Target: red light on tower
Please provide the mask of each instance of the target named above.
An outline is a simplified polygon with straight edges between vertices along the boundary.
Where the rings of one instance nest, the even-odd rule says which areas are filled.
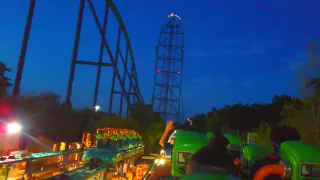
[[[155,71],[158,73],[160,73],[160,70],[158,69]]]

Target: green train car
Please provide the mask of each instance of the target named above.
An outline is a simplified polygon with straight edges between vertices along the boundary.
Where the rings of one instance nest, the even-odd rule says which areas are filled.
[[[177,177],[181,177],[185,175],[186,166],[190,157],[202,147],[206,145],[207,145],[208,142],[205,136],[201,134],[196,132],[188,131],[177,130],[176,132],[176,136],[175,141],[173,146],[172,159],[172,170],[171,172],[173,176]]]
[[[193,154],[197,152],[200,148],[205,146],[209,143],[207,141],[211,139],[206,137],[209,137],[196,132],[189,131],[177,130],[176,132],[176,136],[175,141],[173,147],[171,163],[171,167],[172,167],[171,171],[172,177],[168,177],[167,180],[170,179],[181,179],[185,180],[198,179],[204,180],[208,179],[209,180],[214,179],[229,180],[238,179],[238,178],[232,175],[227,174],[215,173],[201,173],[197,174],[185,175],[186,167],[189,160]]]
[[[85,150],[81,160],[86,164],[83,167],[54,176],[50,177],[48,180],[68,179],[73,180],[96,179],[109,179],[113,176],[116,171],[117,167],[122,170],[118,171],[119,174],[123,174],[123,170],[126,163],[129,168],[131,162],[136,158],[144,154],[144,147],[141,136],[136,132],[132,130],[123,129],[107,128],[97,129],[96,142],[96,146],[92,148]]]
[[[235,134],[224,134],[224,137],[228,140],[230,144],[227,147],[227,148],[231,154],[232,152],[233,156],[235,156],[239,157],[240,156],[240,152],[244,145],[244,143],[242,137]],[[213,132],[207,132],[206,135],[207,140],[209,141],[213,139],[215,135],[214,134]]]
[[[262,174],[269,174],[269,175],[281,173],[285,179],[300,180],[316,179],[320,179],[320,148],[312,144],[301,141],[288,141],[282,143],[280,147],[280,158],[281,160],[279,164],[269,165],[264,172],[263,168],[260,169]],[[254,161],[263,159],[270,151],[263,147],[255,144],[251,144],[245,146],[242,150],[240,157],[242,161],[242,168],[247,177],[250,174],[254,163]],[[277,166],[280,164],[282,166]]]
[[[210,173],[204,173],[185,175],[186,165],[193,154],[202,147],[208,144],[209,141],[214,137],[214,133],[209,132],[205,135],[195,132],[190,131],[176,130],[176,138],[173,147],[171,159],[171,177],[167,177],[166,179],[179,179],[184,180],[199,179],[203,180],[210,179],[219,179],[224,180],[241,179],[246,178],[250,174],[254,164],[254,161],[264,159],[267,154],[271,153],[271,151],[264,147],[256,144],[245,144],[240,136],[232,134],[225,134],[224,136],[228,139],[230,143],[228,147],[228,151],[238,152],[242,163],[242,170],[246,173],[241,175],[241,177],[236,177],[230,174]],[[255,175],[258,177],[275,174],[282,175],[284,179],[299,180],[313,180],[320,179],[320,148],[312,144],[299,141],[288,141],[281,144],[280,149],[280,158],[281,160],[279,164],[268,165],[259,169]]]
[[[242,137],[235,134],[231,134],[227,133],[229,134],[224,134],[224,138],[225,136],[226,140],[227,138],[230,144],[239,145],[243,145],[244,143]],[[216,135],[212,132],[207,132],[206,135],[206,137],[208,141],[212,140],[215,136]]]
[[[124,161],[138,155],[142,155],[144,152],[144,148],[141,137],[138,133],[131,130],[122,129],[106,128],[98,129],[96,137],[97,144],[96,142],[96,147],[86,150],[82,158],[83,162],[87,162],[92,159],[97,159],[101,160],[105,164],[116,164],[122,161]]]
[[[287,177],[295,180],[320,179],[320,148],[315,146],[314,144],[307,143],[300,141],[288,141],[281,144],[280,151],[280,158],[282,159],[282,163],[284,167],[285,175]]]

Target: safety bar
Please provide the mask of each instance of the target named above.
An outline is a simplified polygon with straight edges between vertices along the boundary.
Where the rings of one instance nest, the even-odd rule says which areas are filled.
[[[149,173],[149,172],[153,172],[155,168],[160,164],[155,161],[153,164],[154,165],[151,165],[148,169],[146,173],[142,179],[143,180],[147,180]],[[164,157],[165,157],[165,151],[161,151],[160,155],[155,159],[161,160],[160,159]]]

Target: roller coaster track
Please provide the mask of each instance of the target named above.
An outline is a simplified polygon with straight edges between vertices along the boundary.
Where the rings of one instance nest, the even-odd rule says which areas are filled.
[[[84,150],[79,149],[77,150],[73,150],[54,152],[47,152],[35,153],[30,155],[26,157],[6,157],[2,156],[0,160],[0,179],[6,180],[8,176],[10,169],[16,165],[20,163],[26,163],[24,167],[24,173],[27,177],[31,177],[34,175],[41,173],[45,173],[46,171],[50,171],[50,169],[45,169],[43,172],[42,168],[40,169],[34,168],[33,164],[41,165],[45,165],[44,163],[48,161],[48,157],[49,158],[51,158],[55,157],[59,159],[58,157],[64,157],[60,159],[62,160],[52,164],[53,165],[57,163],[58,163],[60,167],[67,166],[71,164],[76,164],[81,167],[80,159],[84,152]],[[73,156],[73,159],[71,162],[69,158]],[[41,160],[43,160],[46,159],[47,161],[41,162]],[[78,155],[78,158],[74,158],[77,156],[72,155]],[[22,175],[19,176],[23,176],[23,173]]]
[[[64,155],[68,155],[76,153],[82,153],[85,151],[83,150],[69,150],[71,151],[48,152],[34,153],[31,155],[24,158],[6,159],[5,161],[1,161],[0,159],[0,165],[11,164],[17,163],[30,160],[38,160],[40,159],[52,157]]]
[[[76,65],[84,65],[95,66],[97,67],[97,71],[93,102],[93,108],[97,105],[97,101],[99,89],[101,69],[103,67],[111,67],[113,71],[112,82],[108,110],[109,114],[114,113],[112,109],[113,103],[113,97],[116,93],[120,95],[120,106],[118,114],[122,115],[123,98],[127,104],[127,110],[130,105],[137,103],[144,104],[144,99],[139,87],[136,64],[131,44],[127,30],[118,10],[112,0],[105,0],[106,3],[104,16],[102,24],[100,21],[92,0],[79,0],[80,3],[73,51],[72,56],[70,71],[66,96],[66,103],[71,105],[71,100],[73,85],[75,74]],[[79,52],[80,37],[84,15],[85,4],[88,5],[94,18],[95,23],[99,31],[101,39],[99,58],[97,62],[93,61],[89,61],[79,60],[78,56]],[[36,0],[30,0],[29,9],[24,34],[20,55],[16,77],[14,85],[13,95],[17,97],[20,93],[20,84],[26,56],[29,39],[31,33],[32,21],[36,4]],[[16,158],[8,157],[4,160],[0,158],[0,167],[3,167],[7,176],[3,178],[0,173],[0,179],[5,179],[8,175],[11,166],[16,163],[27,162],[26,174],[31,173],[28,169],[28,162],[31,162],[45,158],[60,156],[64,156],[72,154],[83,153],[83,150],[76,150],[74,151],[39,153],[23,158]],[[116,27],[118,31],[116,47],[116,51],[112,54],[109,42],[107,40],[106,35],[109,10],[111,10],[118,23],[118,27]],[[125,50],[121,50],[120,44],[121,40],[121,36],[123,36],[125,41]],[[102,59],[104,52],[106,52],[110,62],[103,62]],[[120,89],[116,91],[115,86],[116,80],[120,85]],[[100,166],[95,170],[104,169],[108,168],[108,167]],[[86,166],[82,166],[79,170],[89,168]],[[121,62],[123,66],[123,70],[118,66]],[[92,174],[96,173],[96,171],[91,173]]]
[[[132,47],[127,30],[123,21],[118,10],[112,1],[113,0],[106,0],[107,3],[110,7],[118,21],[121,26],[121,29],[124,36],[126,40],[127,44],[127,45],[131,59],[133,68],[133,75],[131,76],[135,76],[134,81],[136,85],[136,95],[138,99],[138,101],[144,103],[144,100],[142,94],[138,85],[138,77],[136,68],[135,59],[133,53]],[[99,28],[101,35],[103,35],[103,32],[101,28]],[[88,0],[89,3],[92,4],[92,0]],[[129,72],[125,72],[128,74],[129,74]],[[131,81],[131,85],[133,84]]]
[[[89,164],[85,163],[81,161],[83,154],[90,149],[82,150],[72,150],[56,152],[47,152],[35,153],[31,155],[24,158],[15,158],[11,159],[7,157],[7,160],[0,160],[0,180],[7,180],[10,169],[19,163],[25,162],[26,164],[24,167],[24,175],[20,174],[18,180],[21,176],[32,177],[36,177],[40,174],[53,173],[48,177],[44,178],[42,177],[41,179],[55,180],[64,177],[68,177],[68,179],[72,179],[77,180],[87,179],[96,175],[100,173],[106,173],[110,169],[115,168],[116,164],[120,163],[125,159],[130,159],[136,156],[141,154],[143,152],[144,146],[140,146],[132,149],[126,152],[119,152],[116,159],[113,159],[110,163],[106,163],[98,164],[93,166]],[[50,165],[58,165],[53,168],[48,168],[40,169],[39,170],[40,166],[45,166],[50,161]],[[60,161],[51,162],[50,159],[55,157],[56,160],[60,158]],[[62,171],[59,169],[64,169]]]
[[[78,55],[78,47],[80,40],[81,29],[83,18],[83,12],[85,7],[85,3],[87,2],[94,18],[96,24],[98,28],[101,38],[100,55],[99,62],[96,64],[98,67],[95,92],[93,105],[97,105],[96,104],[98,93],[100,78],[101,67],[103,66],[102,59],[103,52],[105,48],[111,62],[103,65],[105,66],[113,67],[113,75],[112,80],[111,93],[109,101],[109,113],[112,113],[112,109],[113,99],[114,94],[121,94],[120,105],[120,110],[119,114],[123,113],[122,112],[122,101],[124,97],[128,105],[133,104],[137,102],[145,103],[138,85],[138,82],[136,66],[131,44],[128,33],[119,12],[114,4],[111,0],[106,0],[106,6],[103,27],[100,22],[92,0],[80,0],[80,7],[78,17],[78,21],[72,61],[71,65],[68,88],[67,92],[66,101],[70,103],[71,99],[72,86],[76,64],[89,65],[93,65],[92,62],[84,61],[80,61],[77,59]],[[117,39],[116,50],[115,54],[112,53],[110,47],[106,38],[106,34],[109,11],[110,8],[119,24],[118,31]],[[125,52],[124,56],[120,48],[120,43],[121,33],[124,37],[127,45]],[[118,60],[120,59],[124,66],[124,72],[121,78],[120,71],[118,66]],[[120,85],[121,89],[120,91],[116,91],[114,86],[117,78]],[[125,82],[127,76],[129,79],[129,90],[126,89]],[[131,61],[131,70],[128,69],[128,54]],[[133,100],[131,100],[131,95],[133,95]]]
[[[96,10],[92,0],[78,0],[80,1],[73,51],[66,95],[66,104],[71,106],[71,98],[73,89],[73,85],[75,77],[76,65],[96,66],[97,68],[93,98],[92,109],[97,105],[100,84],[101,68],[104,67],[110,67],[113,71],[108,109],[109,114],[114,113],[113,107],[114,95],[120,95],[119,111],[117,114],[122,115],[123,111],[123,103],[125,102],[127,106],[127,116],[129,106],[137,103],[144,104],[143,96],[140,90],[138,81],[136,63],[133,52],[132,47],[127,30],[118,10],[112,0],[105,0],[105,8],[103,21],[100,21]],[[87,20],[89,18],[84,18],[84,10],[87,5],[94,19],[95,24],[98,29],[101,40],[98,60],[94,61],[80,59],[78,58],[79,52],[80,39],[82,28],[83,21]],[[34,14],[37,15],[35,11],[36,7],[36,0],[30,0],[29,8],[22,45],[20,55],[14,86],[14,96],[18,96],[20,92],[20,84],[22,77],[22,73],[25,62],[30,34],[32,35],[31,29],[32,25],[32,21]],[[109,27],[107,29],[110,9],[113,14],[118,24],[114,29],[117,29],[117,41],[115,45],[110,43],[106,38]],[[103,62],[103,58],[105,53],[108,58],[108,62]],[[111,51],[111,46],[116,47],[114,52]],[[116,83],[121,87],[114,87]],[[121,40],[123,36],[123,42]]]

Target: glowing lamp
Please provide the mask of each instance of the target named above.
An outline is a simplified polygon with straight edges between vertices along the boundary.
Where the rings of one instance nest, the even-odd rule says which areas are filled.
[[[156,72],[159,73],[160,71],[161,70],[157,69]]]
[[[155,163],[159,165],[164,165],[165,164],[165,160],[163,159],[155,159]]]
[[[165,160],[164,159],[160,159],[159,162],[160,166],[161,165],[165,164]]]
[[[100,106],[98,105],[96,105],[95,108],[95,112],[99,111],[100,110]]]
[[[21,131],[22,127],[20,124],[16,123],[11,123],[7,124],[7,130],[8,134],[12,134],[19,133]]]

